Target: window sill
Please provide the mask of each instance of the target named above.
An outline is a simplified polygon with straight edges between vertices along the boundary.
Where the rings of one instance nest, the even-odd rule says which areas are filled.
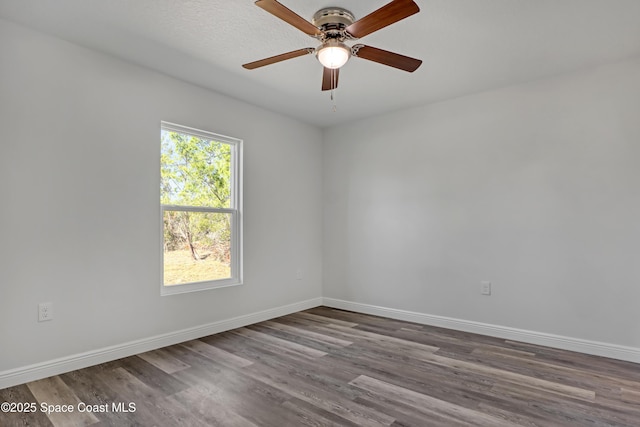
[[[226,280],[201,282],[166,286],[162,284],[161,288],[161,296],[165,296],[195,292],[217,289],[242,285],[243,281],[237,281],[230,279]]]

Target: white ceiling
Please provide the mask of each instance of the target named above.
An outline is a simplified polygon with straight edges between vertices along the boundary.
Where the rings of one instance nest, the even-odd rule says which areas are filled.
[[[35,28],[248,102],[291,116],[320,127],[326,127],[373,115],[603,64],[640,56],[640,0],[415,0],[421,9],[419,13],[368,36],[359,42],[424,60],[422,67],[412,74],[353,57],[342,70],[336,95],[337,113],[328,92],[320,92],[322,68],[312,54],[251,71],[242,68],[241,64],[305,47],[316,47],[316,41],[254,5],[250,0],[0,0],[0,17]],[[330,6],[344,7],[360,18],[385,4],[388,0],[280,0],[283,4],[308,20],[316,10]]]

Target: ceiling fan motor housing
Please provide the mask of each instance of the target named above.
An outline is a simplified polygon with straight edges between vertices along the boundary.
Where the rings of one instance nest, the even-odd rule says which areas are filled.
[[[344,29],[356,21],[352,13],[345,9],[337,7],[330,7],[322,9],[315,13],[312,19],[313,26],[314,25],[322,30],[326,38],[344,38]]]

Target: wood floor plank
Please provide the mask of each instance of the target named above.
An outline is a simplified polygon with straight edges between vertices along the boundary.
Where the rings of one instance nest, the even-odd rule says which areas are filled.
[[[640,382],[630,381],[591,371],[585,368],[569,367],[535,359],[527,355],[523,356],[516,353],[495,351],[489,351],[485,348],[477,348],[470,355],[482,357],[476,361],[503,370],[515,370],[526,375],[558,382],[577,387],[592,390],[596,393],[605,393],[612,389],[618,389],[624,387],[640,390]]]
[[[157,367],[166,373],[172,374],[180,370],[189,368],[189,365],[169,355],[165,349],[160,349],[138,354],[138,357]]]
[[[222,388],[229,393],[228,396],[243,396],[243,402],[248,408],[255,406],[275,407],[291,398],[291,396],[269,385],[256,380],[250,376],[243,374],[249,366],[229,368],[178,345],[172,347],[177,355],[186,360],[192,367],[174,374],[181,381],[201,388],[205,388],[212,384]],[[240,337],[236,337],[240,343],[249,342]],[[246,408],[242,407],[243,412]]]
[[[317,407],[299,399],[294,398],[283,403],[282,407],[287,409],[298,416],[300,420],[300,425],[312,427],[333,427],[358,426],[358,425],[335,415],[330,412]]]
[[[397,346],[401,349],[415,349],[428,352],[430,353],[439,350],[439,347],[401,339],[391,336],[379,333],[376,333],[354,328],[350,328],[339,325],[330,324],[326,326],[327,330],[337,330],[345,334],[376,342],[380,342],[389,343]]]
[[[194,417],[188,409],[179,405],[175,405],[160,391],[150,387],[124,368],[119,367],[107,372],[102,372],[99,376],[104,383],[119,396],[119,401],[126,404],[131,403],[135,404],[136,409],[133,415],[140,425],[190,425],[196,427],[206,427],[205,423]]]
[[[285,349],[310,358],[318,358],[326,355],[327,353],[289,341],[270,335],[247,328],[240,328],[233,331],[236,334],[251,339]]]
[[[625,389],[627,388],[622,388],[621,391],[621,397],[623,401],[640,405],[640,391]]]
[[[258,427],[255,423],[233,411],[228,403],[218,396],[209,388],[202,388],[194,387],[180,392],[169,398],[179,404],[188,408],[201,420],[211,427]]]
[[[470,423],[455,420],[448,416],[431,412],[425,415],[425,410],[413,407],[405,403],[390,399],[386,396],[369,393],[366,397],[357,397],[354,401],[364,406],[373,408],[396,418],[396,421],[390,426],[395,427],[420,427],[424,426],[433,427],[473,427]]]
[[[593,391],[533,377],[513,372],[487,366],[477,363],[468,362],[432,354],[421,359],[429,363],[439,364],[460,370],[464,370],[488,376],[493,376],[502,381],[511,382],[517,384],[524,384],[536,388],[556,393],[560,395],[591,401],[595,400],[595,392]]]
[[[370,377],[362,375],[356,378],[350,384],[375,394],[382,395],[415,408],[423,412],[427,415],[436,414],[449,418],[453,421],[467,423],[471,424],[476,423],[498,427],[502,427],[513,426],[514,424],[497,417],[492,416],[481,412],[454,404],[392,384]]]
[[[8,412],[0,412],[0,426],[5,427],[21,427],[28,426],[49,427],[53,425],[46,415],[37,408],[33,411],[28,412],[24,411],[18,411],[16,407],[16,412],[11,412],[11,408]],[[36,398],[25,384],[0,390],[0,403],[25,403],[29,404],[34,403],[38,405]]]
[[[180,345],[205,357],[226,366],[241,368],[252,364],[253,362],[204,342],[200,340],[193,340],[180,344]]]
[[[404,337],[411,340],[416,340],[417,337],[426,337],[430,338],[430,341],[452,343],[457,344],[463,341],[458,337],[449,335],[445,333],[438,333],[431,329],[412,327],[404,327],[397,330],[398,334],[404,334]]]
[[[241,340],[242,337],[235,336],[241,342],[235,342],[217,343],[223,347],[228,346],[237,350],[239,354],[260,364],[271,367],[282,372],[287,372],[287,376],[300,374],[304,379],[313,381],[317,378],[331,378],[338,382],[344,384],[363,372],[357,367],[350,364],[341,363],[335,359],[329,362],[318,363],[317,359],[312,359],[300,357],[283,357],[282,353],[276,351],[275,349],[267,348],[257,341],[249,340]]]
[[[543,423],[538,413],[536,413],[536,420],[534,421],[529,414],[524,414],[517,411],[513,412],[497,406],[484,403],[480,403],[478,406],[478,410],[493,417],[502,419],[506,422],[521,426],[534,427],[538,427],[542,425],[546,425],[556,427],[570,427],[571,424],[559,422],[555,419],[551,419],[547,418]]]
[[[510,356],[524,358],[535,358],[536,354],[532,352],[514,349],[498,346],[499,345],[480,344],[475,347],[471,354],[478,353],[496,355]]]
[[[402,384],[407,388],[419,392],[427,389],[430,395],[441,400],[447,400],[460,405],[470,407],[486,400],[486,396],[496,382],[493,378],[483,377],[470,373],[458,372],[447,367],[429,364],[393,363],[394,369],[389,369],[390,364],[384,360],[361,354],[353,353],[341,355],[332,355],[328,361],[339,367],[341,363],[357,365],[361,367],[358,375],[369,375],[388,382]],[[495,400],[492,395],[491,400]]]
[[[254,331],[261,332],[268,335],[282,339],[286,341],[295,343],[305,347],[314,349],[327,354],[331,352],[335,349],[342,346],[337,346],[323,342],[318,340],[314,340],[308,337],[279,329],[271,328],[261,323],[259,324],[252,325],[248,327]]]
[[[121,396],[109,388],[100,378],[100,373],[105,371],[104,365],[99,365],[60,375],[61,379],[73,390],[81,401],[90,405],[98,405],[102,407],[107,407],[110,411],[93,414],[105,425],[111,425],[116,426],[123,425],[127,425],[131,423],[131,418],[129,413],[113,410],[113,404],[121,402]]]
[[[537,359],[544,360],[562,366],[580,368],[584,368],[592,372],[605,374],[609,376],[633,381],[640,382],[640,370],[637,363],[612,359],[564,350],[541,346],[534,344],[505,340],[502,344],[506,347],[535,352]]]
[[[512,408],[516,408],[522,413],[527,413],[531,416],[535,415],[541,419],[553,420],[553,422],[564,425],[580,426],[584,425],[625,426],[632,426],[636,424],[632,419],[616,411],[607,410],[596,403],[570,399],[559,399],[556,395],[541,393],[539,389],[533,388],[526,385],[519,385],[506,383],[497,385],[492,389],[493,393],[501,398],[511,399]]]
[[[215,344],[217,347],[230,352],[232,351],[241,357],[256,363],[269,363],[270,360],[277,359],[287,364],[296,365],[305,362],[313,362],[317,360],[316,358],[311,358],[278,347],[273,345],[267,344],[254,340],[245,339],[243,336],[231,333],[222,340],[216,339]],[[208,343],[209,336],[201,339]]]
[[[291,326],[284,323],[279,323],[276,318],[276,321],[270,321],[262,322],[262,324],[270,328],[283,331],[302,336],[309,339],[333,346],[340,347],[351,345],[354,342],[336,338],[330,335],[314,332],[303,328]]]
[[[117,360],[116,363],[108,363],[104,365],[107,367],[100,372],[108,372],[113,369],[119,368],[123,368],[133,375],[148,386],[163,395],[170,395],[186,388],[187,385],[175,379],[175,377],[165,372],[137,356],[133,356]],[[170,353],[173,347],[168,347],[164,349]]]
[[[81,412],[77,410],[80,400],[77,396],[62,380],[59,376],[56,376],[32,382],[27,385],[29,389],[40,405],[45,404],[49,407],[59,407],[63,410],[54,410],[46,414],[53,425],[57,427],[78,427],[91,425],[99,421],[97,417],[91,412]],[[70,408],[68,411],[64,410],[65,407]]]
[[[83,402],[88,404],[135,403],[135,412],[106,412],[82,415],[87,419],[67,417],[50,418],[40,412],[30,414],[0,413],[0,426],[94,425],[99,426],[245,426],[249,427],[318,426],[336,426],[453,427],[457,426],[632,427],[640,426],[640,365],[632,363],[507,340],[323,307],[309,310],[83,369],[25,385],[0,390],[0,401],[38,402],[43,399],[64,404]]]
[[[195,391],[206,400],[215,402],[215,405],[220,405],[232,412],[233,414],[246,419],[251,423],[262,426],[298,425],[297,415],[288,411],[275,411],[274,408],[278,408],[291,397],[287,394],[237,372],[220,372],[212,374],[202,371],[185,370],[175,373],[184,380],[189,380],[194,386]],[[180,395],[176,398],[180,402]]]
[[[264,366],[253,365],[246,370],[247,374],[251,375],[258,380],[268,384],[285,392],[299,399],[307,402],[319,408],[330,411],[335,414],[343,418],[359,425],[373,426],[389,426],[396,420],[384,414],[357,404],[350,400],[335,394],[325,391],[320,388],[307,382],[290,377],[282,377],[277,370]]]
[[[349,322],[337,319],[304,312],[300,312],[291,315],[291,317],[296,318],[300,318],[314,321],[321,324],[328,325],[337,325],[351,328],[359,325],[357,323]]]
[[[482,344],[468,339],[463,339],[457,336],[445,336],[440,332],[428,331],[413,331],[405,329],[400,329],[394,334],[397,338],[421,343],[439,348],[439,353],[443,353],[446,352],[461,355],[470,353],[477,345]]]
[[[408,322],[354,312],[325,307],[316,307],[306,311],[305,313],[313,314],[333,319],[341,320],[348,323],[353,323],[356,327],[371,326],[382,328],[391,331],[401,328],[408,325]]]
[[[327,325],[325,326],[317,326],[313,328],[324,333],[329,333],[338,334],[342,337],[354,341],[371,343],[377,347],[382,348],[412,357],[422,357],[439,350],[439,348],[433,346],[415,342],[403,340],[397,338],[361,330],[353,328],[349,328],[338,325]]]

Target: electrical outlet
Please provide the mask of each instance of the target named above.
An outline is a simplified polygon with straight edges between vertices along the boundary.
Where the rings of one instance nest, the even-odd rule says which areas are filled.
[[[53,320],[53,303],[51,302],[47,302],[43,303],[38,304],[38,321],[41,322]]]
[[[296,279],[298,280],[302,280],[303,278],[303,272],[301,268],[298,268],[296,271]]]
[[[489,281],[482,281],[481,284],[481,294],[484,295],[491,295],[491,282]]]

